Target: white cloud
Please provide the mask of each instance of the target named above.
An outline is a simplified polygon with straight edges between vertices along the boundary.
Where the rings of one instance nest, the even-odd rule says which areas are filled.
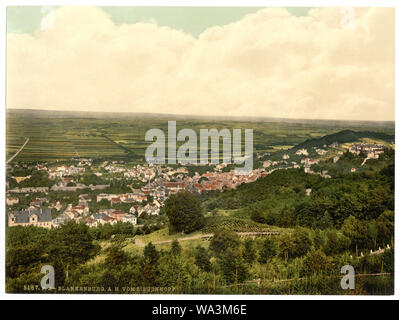
[[[153,22],[116,26],[100,7],[61,7],[54,12],[54,29],[41,31],[36,34],[8,34],[7,47],[7,107],[14,108],[171,113],[209,115],[258,116],[363,120],[394,120],[394,10],[385,8],[369,8],[355,9],[352,28],[343,28],[345,13],[338,8],[312,9],[307,17],[295,17],[283,9],[264,9],[229,25],[212,27],[204,31],[197,39],[183,32],[160,26]]]

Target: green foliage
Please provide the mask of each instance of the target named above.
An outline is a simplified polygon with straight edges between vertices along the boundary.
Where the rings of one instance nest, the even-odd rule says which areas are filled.
[[[313,244],[312,238],[311,238],[309,230],[305,228],[298,227],[294,230],[293,234],[295,245],[294,256],[302,256],[306,254],[310,249]]]
[[[158,261],[159,257],[159,254],[154,245],[151,242],[147,244],[144,249],[144,260],[146,261],[148,260],[150,264],[156,265]]]
[[[171,248],[170,252],[172,256],[177,256],[181,255],[182,251],[182,249],[181,244],[180,246],[178,239],[177,241],[176,239],[172,241]]]
[[[303,148],[322,147],[325,145],[329,145],[337,141],[339,144],[356,141],[364,137],[377,139],[384,140],[390,142],[394,140],[394,136],[387,134],[378,132],[362,131],[344,130],[339,132],[328,135],[326,135],[321,138],[309,139],[302,143],[298,144],[294,149],[297,150]]]
[[[313,250],[309,252],[308,253],[305,258],[305,264],[308,275],[317,274],[327,271],[331,266],[332,262],[332,259],[319,249],[320,250]]]
[[[17,286],[21,279],[25,279],[27,281],[24,285],[32,284],[37,285],[37,275],[40,271],[41,266],[46,264],[54,266],[57,285],[62,285],[67,277],[70,270],[80,264],[84,263],[97,255],[99,251],[99,247],[95,245],[86,225],[76,223],[71,221],[58,228],[50,230],[31,226],[27,227],[8,227],[6,234],[6,243],[7,247],[6,256],[6,276],[13,284],[13,292],[22,292],[23,286]]]
[[[213,233],[221,229],[226,229],[231,230],[235,232],[243,232],[254,231],[252,232],[261,231],[268,231],[271,229],[268,225],[257,223],[248,219],[231,216],[213,216],[205,218],[205,225],[202,229],[202,232],[207,233]]]
[[[266,219],[263,214],[259,211],[258,210],[254,210],[252,214],[251,215],[251,219],[256,222],[259,223],[266,223]]]
[[[323,251],[328,255],[336,254],[341,253],[348,250],[350,246],[351,242],[351,240],[347,237],[333,229],[329,229],[331,230],[326,230],[326,243],[324,247],[323,246]]]
[[[91,228],[72,223],[54,230],[32,227],[14,227],[6,229],[6,292],[21,292],[24,285],[36,285],[40,283],[42,265],[51,264],[56,268],[56,286],[174,287],[180,293],[344,294],[336,278],[342,265],[349,264],[354,265],[357,274],[366,273],[394,272],[394,250],[390,249],[381,254],[369,255],[369,250],[393,244],[394,226],[394,150],[387,148],[379,159],[370,159],[360,168],[365,154],[357,156],[346,151],[336,164],[330,159],[313,166],[312,170],[328,170],[332,178],[324,179],[317,175],[304,174],[303,169],[277,170],[256,182],[241,185],[236,189],[222,192],[216,191],[196,196],[173,195],[168,216],[172,230],[186,233],[200,229],[204,233],[215,233],[207,250],[204,246],[191,247],[185,243],[184,249],[177,240],[173,242],[170,250],[162,250],[150,243],[144,249],[143,254],[135,255],[125,247],[136,234],[147,234],[162,227],[167,220],[140,219],[146,226],[136,231],[132,225],[119,223]],[[24,160],[65,159],[76,151],[83,156],[94,156],[96,166],[104,160],[142,156],[144,148],[135,141],[148,128],[158,127],[166,130],[166,120],[160,119],[114,118],[110,119],[94,118],[47,117],[45,122],[39,115],[11,112],[7,126],[20,135],[32,137],[28,147],[34,152],[23,152],[17,157]],[[338,123],[300,123],[258,122],[250,124],[254,129],[254,151],[268,152],[283,147],[297,145],[292,149],[274,153],[255,162],[255,167],[262,166],[262,161],[271,159],[280,160],[283,153],[292,154],[301,147],[308,148],[312,158],[316,155],[311,148],[334,142],[351,142],[363,137],[381,139],[391,143],[393,129],[379,128],[378,133],[368,132],[367,123],[361,131],[340,131]],[[86,174],[74,180],[87,184],[102,184],[111,179],[110,189],[99,191],[81,190],[94,198],[100,192],[119,193],[130,192],[129,183],[135,188],[141,187],[142,182],[118,180],[123,174],[108,174],[98,177],[87,167]],[[28,167],[21,167],[6,175],[11,187],[36,186],[52,186],[47,174]],[[391,294],[393,290],[393,275],[369,277],[358,277],[355,294]],[[235,232],[270,230],[270,225],[293,229],[281,229],[281,235],[264,239],[240,239]],[[248,127],[246,122],[196,120],[188,123],[196,130],[202,127]],[[74,193],[49,191],[48,195],[31,195],[76,204],[80,190]],[[91,201],[90,212],[97,212],[101,208],[111,208],[110,202]],[[189,175],[213,170],[213,166],[188,166]],[[29,197],[18,195],[20,203],[12,209],[27,207],[30,201]],[[8,156],[20,142],[16,140],[7,146]],[[18,184],[11,176],[33,176]],[[202,205],[211,215],[202,219]],[[120,204],[113,207],[126,211],[129,205]],[[363,258],[354,254],[359,248],[365,254]],[[292,155],[290,159],[299,163],[301,157]],[[259,288],[252,280],[261,278]],[[313,189],[309,197],[305,192],[306,188]],[[351,167],[357,167],[356,173],[349,173]],[[68,127],[68,136],[64,131],[58,129]],[[360,130],[358,122],[352,129]]]
[[[290,258],[300,257],[304,255],[310,250],[313,243],[309,231],[305,228],[297,227],[292,234],[286,234],[279,236],[278,240],[278,244],[279,250],[281,254],[284,258],[286,260]]]
[[[32,171],[31,176],[30,178],[22,181],[17,185],[16,186],[20,188],[29,187],[51,187],[54,183],[48,178],[48,174],[46,172],[42,171],[41,171],[36,170]]]
[[[135,230],[134,226],[130,223],[124,222],[118,222],[115,224],[101,224],[96,227],[91,227],[89,230],[90,235],[91,233],[92,238],[98,240],[102,240],[111,239],[112,236],[121,235],[130,236],[134,236],[135,234]]]
[[[210,257],[207,251],[204,247],[198,245],[195,250],[195,264],[201,269],[206,272],[210,272],[212,265],[211,267]]]
[[[387,244],[391,243],[391,246],[392,245],[394,233],[394,212],[390,210],[386,210],[377,218],[376,222],[376,226],[378,234],[377,238],[382,245],[384,246]]]
[[[127,254],[119,247],[117,246],[113,246],[108,250],[108,254],[106,258],[105,263],[111,267],[115,268],[124,264],[127,262],[128,258]]]
[[[88,186],[91,185],[97,185],[108,184],[107,181],[104,180],[100,177],[93,173],[86,173],[80,177],[79,182],[84,184]]]
[[[271,260],[276,254],[276,244],[274,240],[269,238],[262,241],[258,259],[260,263],[264,264]]]
[[[257,253],[255,241],[252,239],[249,238],[244,241],[243,255],[242,253],[245,262],[250,265],[254,263],[257,259]]]
[[[363,245],[367,236],[367,224],[363,221],[357,219],[353,216],[349,216],[344,222],[341,229],[344,235],[348,237],[355,246],[356,250],[356,256],[358,253],[358,247]]]
[[[150,258],[144,258],[141,264],[140,271],[140,282],[143,287],[149,287],[157,285],[157,279],[159,272],[157,266],[152,263]]]
[[[210,242],[210,246],[209,247],[212,252],[217,256],[220,256],[224,254],[228,249],[237,250],[240,244],[240,241],[238,236],[237,233],[231,231],[226,229],[221,229],[215,233]]]
[[[220,268],[224,278],[227,283],[237,283],[242,282],[248,279],[249,275],[249,269],[248,265],[245,261],[244,258],[239,250],[235,250],[230,247],[228,249],[220,254],[218,258],[218,264]]]
[[[181,192],[170,196],[165,202],[164,211],[168,217],[170,224],[170,228],[174,231],[189,233],[199,229],[204,225],[204,219],[201,204],[198,198],[192,194],[188,192]]]

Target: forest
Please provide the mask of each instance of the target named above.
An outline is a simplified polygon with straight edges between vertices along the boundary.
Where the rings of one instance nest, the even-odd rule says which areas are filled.
[[[149,226],[144,230],[125,223],[90,228],[83,224],[69,222],[58,228],[49,230],[35,227],[8,227],[6,231],[6,262],[7,292],[30,292],[29,288],[40,283],[42,265],[54,266],[56,277],[56,289],[51,292],[78,292],[89,287],[112,288],[114,293],[159,293],[170,290],[174,293],[199,293],[292,294],[393,294],[394,252],[393,244],[394,230],[394,152],[387,150],[376,166],[371,162],[363,172],[339,174],[327,180],[315,174],[306,174],[300,169],[277,170],[271,174],[252,183],[244,184],[234,190],[196,195],[185,192],[170,197],[161,212],[162,223]],[[356,290],[342,290],[340,268],[348,264],[354,267],[357,275]],[[165,229],[170,237],[175,239],[168,244],[155,244],[148,240],[141,249],[133,242],[139,238],[153,239]],[[277,230],[276,235],[253,237],[241,237],[240,231]],[[212,238],[193,241],[178,241],[178,237],[193,234],[203,234],[212,232]],[[334,165],[339,166],[347,160],[345,155]]]

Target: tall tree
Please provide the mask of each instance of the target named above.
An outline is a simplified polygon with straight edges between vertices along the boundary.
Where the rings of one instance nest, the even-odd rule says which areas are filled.
[[[199,245],[198,245],[195,250],[194,254],[195,258],[195,264],[204,271],[207,272],[211,271],[211,264],[209,255],[206,249],[203,247]]]
[[[358,255],[358,250],[359,246],[361,246],[367,238],[367,225],[365,222],[355,218],[355,217],[352,215],[345,219],[341,229],[345,236],[349,237],[354,244],[355,246],[355,251],[357,257]]]
[[[220,256],[226,252],[229,249],[237,250],[240,244],[240,241],[238,235],[233,231],[224,228],[222,229],[217,231],[212,238],[210,244],[209,248],[211,249],[216,256]]]
[[[144,249],[144,260],[148,260],[150,264],[156,265],[158,261],[159,257],[159,253],[156,249],[154,245],[151,242],[147,244]]]
[[[182,251],[182,249],[181,245],[180,245],[178,240],[174,239],[171,245],[171,247],[170,252],[172,256],[177,256],[181,255]]]
[[[244,241],[243,256],[244,259],[246,263],[250,265],[256,261],[257,253],[254,240],[249,238]]]
[[[198,198],[189,192],[181,192],[171,196],[165,201],[164,210],[169,219],[170,227],[170,231],[176,231],[185,233],[189,233],[199,229],[204,225],[204,216],[203,216],[201,204]]]
[[[266,263],[272,259],[272,258],[276,253],[275,241],[271,239],[265,239],[262,243],[259,254],[259,258],[258,259],[260,263]]]

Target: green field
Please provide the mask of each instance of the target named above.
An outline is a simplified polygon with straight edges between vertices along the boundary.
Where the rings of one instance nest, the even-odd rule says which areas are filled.
[[[199,138],[199,130],[215,128],[219,130],[225,128],[231,130],[237,128],[254,130],[254,152],[271,152],[288,149],[295,145],[308,139],[321,137],[345,129],[361,131],[369,130],[390,134],[394,134],[394,123],[318,121],[262,119],[254,121],[196,119],[189,119],[176,116],[121,114],[74,113],[25,110],[7,110],[7,123],[6,156],[8,160],[21,146],[28,136],[30,141],[22,152],[16,157],[15,161],[48,161],[65,160],[75,157],[105,158],[108,160],[121,159],[142,161],[146,149],[150,142],[145,141],[145,133],[152,128],[161,128],[167,135],[167,120],[173,120],[177,121],[177,129],[190,128],[196,131]],[[183,143],[179,141],[178,146]]]

